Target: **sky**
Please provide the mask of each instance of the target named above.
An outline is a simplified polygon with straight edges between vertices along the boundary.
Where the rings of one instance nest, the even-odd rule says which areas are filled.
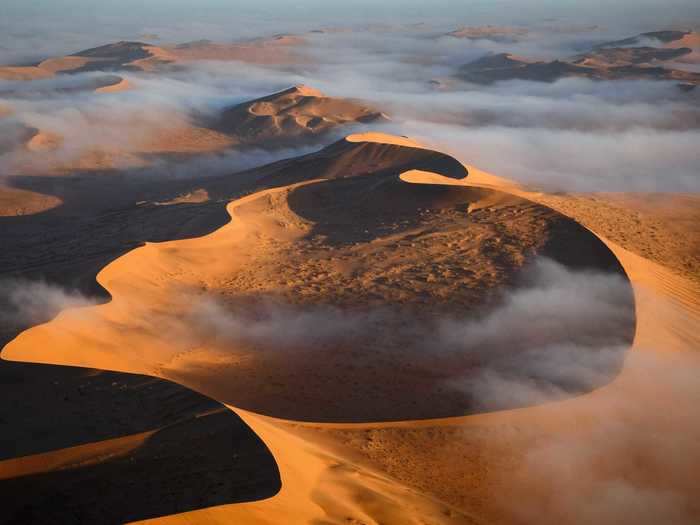
[[[435,0],[428,2],[421,0],[355,0],[351,2],[330,0],[123,0],[116,2],[101,0],[1,0],[0,5],[0,58],[18,61],[36,59],[49,50],[37,42],[39,34],[44,41],[49,40],[62,52],[119,35],[126,39],[133,39],[145,34],[157,33],[165,39],[233,39],[280,32],[309,30],[321,25],[337,25],[383,23],[427,23],[439,25],[526,24],[555,20],[560,23],[591,23],[625,27],[626,31],[638,32],[664,26],[694,27],[700,23],[700,3],[687,0],[623,0],[614,2],[562,0]]]

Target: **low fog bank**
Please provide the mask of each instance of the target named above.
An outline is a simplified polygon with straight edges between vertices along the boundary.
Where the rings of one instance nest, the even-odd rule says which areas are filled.
[[[4,278],[0,280],[0,324],[4,328],[39,324],[51,319],[64,309],[89,306],[94,306],[97,302],[76,291],[42,281]]]
[[[519,25],[514,38],[456,38],[447,34],[458,25],[454,22],[426,20],[426,24],[356,25],[349,28],[302,34],[305,42],[294,50],[306,58],[299,63],[274,66],[257,66],[238,62],[202,61],[155,74],[119,73],[133,86],[131,91],[107,94],[93,93],[89,87],[100,79],[100,74],[84,73],[28,82],[0,81],[0,106],[11,111],[0,123],[14,122],[19,128],[34,129],[69,137],[54,155],[7,154],[7,146],[0,153],[0,176],[24,170],[43,171],[52,161],[65,162],[93,149],[117,149],[124,154],[137,153],[145,142],[175,128],[199,124],[228,106],[263,96],[296,84],[309,84],[331,96],[359,98],[390,115],[392,122],[385,131],[413,136],[466,162],[508,178],[552,190],[595,191],[700,191],[696,165],[700,126],[700,90],[681,91],[673,81],[598,81],[570,78],[550,83],[506,81],[487,86],[470,85],[454,78],[457,67],[493,52],[510,52],[541,60],[570,57],[604,41],[635,34],[639,29],[631,21],[613,19],[606,25],[546,17]],[[187,168],[172,165],[180,174]],[[216,41],[218,32],[208,37]]]
[[[629,284],[618,275],[568,269],[550,259],[538,259],[522,273],[519,284],[500,299],[498,306],[487,312],[470,316],[421,314],[392,306],[346,311],[330,306],[294,305],[267,298],[252,301],[244,298],[228,304],[215,299],[195,300],[185,323],[199,341],[203,340],[220,354],[245,355],[276,355],[280,364],[288,360],[302,367],[304,362],[323,362],[329,358],[347,369],[352,382],[374,381],[363,373],[355,377],[352,369],[374,370],[395,359],[426,377],[444,377],[433,387],[461,392],[475,411],[487,411],[541,403],[588,391],[605,384],[619,371],[634,328],[634,311]],[[319,365],[311,382],[326,382],[336,370]],[[295,381],[283,371],[275,371],[276,381]]]
[[[697,380],[700,361],[694,353],[668,354],[661,348],[654,351],[634,350],[625,361],[624,381],[618,380],[613,387],[593,398],[581,400],[586,408],[578,411],[580,421],[572,418],[571,427],[532,444],[522,465],[505,484],[513,483],[516,488],[507,510],[516,520],[524,522],[589,524],[594,523],[634,523],[644,525],[663,523],[690,525],[696,523],[700,510],[695,494],[696,466],[700,460],[700,426],[694,414],[700,399],[700,386]]]
[[[477,320],[450,319],[441,321],[438,340],[446,347],[459,352],[479,352],[481,361],[488,362],[486,367],[453,382],[453,386],[471,391],[481,410],[494,410],[520,405],[536,404],[567,396],[570,391],[588,391],[607,382],[621,366],[622,358],[630,344],[634,326],[634,311],[629,284],[617,274],[604,274],[591,271],[573,271],[549,259],[539,259],[525,271],[521,286],[505,297],[500,306]]]

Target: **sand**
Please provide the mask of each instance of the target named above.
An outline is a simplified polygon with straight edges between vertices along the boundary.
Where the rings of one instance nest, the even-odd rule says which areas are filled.
[[[100,93],[113,93],[126,91],[132,89],[132,86],[128,79],[122,78],[116,83],[111,85],[97,88],[96,87],[95,92]]]
[[[268,180],[288,184],[235,200],[227,206],[233,220],[215,232],[196,239],[148,244],[115,260],[100,272],[97,280],[112,294],[111,303],[63,312],[53,321],[24,332],[4,348],[2,358],[103,368],[174,378],[227,404],[263,439],[277,461],[283,486],[277,495],[261,502],[217,506],[160,518],[159,522],[326,523],[487,523],[696,522],[700,512],[695,497],[695,466],[699,457],[698,430],[687,418],[698,402],[698,392],[681,372],[695,370],[700,320],[700,289],[697,284],[648,258],[664,259],[670,244],[657,248],[623,218],[611,223],[601,216],[608,209],[572,198],[533,193],[469,166],[466,180],[432,161],[401,161],[402,156],[418,159],[416,144],[405,138],[372,134],[353,136],[306,163],[342,177],[324,182],[283,176],[294,161],[280,164],[281,173]],[[454,417],[384,422],[381,407],[367,402],[354,423],[319,423],[311,413],[303,423],[256,414],[239,406],[290,417],[298,403],[286,401],[265,368],[256,369],[255,353],[218,351],[210,332],[181,334],[167,319],[182,319],[194,298],[237,296],[244,292],[287,290],[290,296],[316,303],[341,284],[350,285],[343,256],[351,263],[369,257],[367,268],[350,267],[362,277],[381,268],[382,244],[388,236],[375,206],[388,203],[387,214],[410,222],[397,228],[392,251],[417,258],[399,283],[409,282],[417,288],[400,288],[410,305],[424,294],[420,270],[437,255],[446,255],[432,237],[414,237],[420,231],[445,231],[459,223],[442,204],[454,198],[464,201],[469,194],[477,217],[499,216],[494,225],[503,222],[507,212],[519,210],[508,223],[520,241],[510,249],[510,264],[469,278],[477,288],[500,285],[520,263],[518,254],[541,241],[549,220],[566,221],[565,213],[592,229],[596,236],[581,228],[574,235],[607,254],[608,248],[622,264],[634,290],[637,322],[633,345],[621,374],[607,385],[579,397],[533,407]],[[402,177],[387,167],[379,192],[356,161],[372,149],[369,158],[395,159],[386,166],[403,167]],[[451,287],[452,276],[445,276],[445,300],[477,304],[483,300],[464,293],[470,286]],[[634,199],[655,220],[674,221],[672,200],[661,206]],[[240,369],[254,382],[241,393],[231,381],[211,381],[221,372]],[[381,296],[375,280],[360,280],[369,300]],[[362,406],[361,392],[346,391],[351,407]],[[599,200],[628,210],[627,202],[595,196]],[[376,423],[361,422],[369,409],[378,410]],[[663,435],[685,436],[669,449]],[[344,166],[354,166],[356,178],[342,179]],[[316,163],[332,155],[339,159],[336,167]],[[346,212],[334,199],[360,203]],[[293,400],[302,393],[299,385],[285,393]],[[306,376],[309,386],[329,375]],[[326,406],[326,418],[338,420],[332,406]],[[684,220],[676,228],[692,228],[695,220]],[[463,261],[480,255],[454,252]],[[594,229],[604,222],[608,230],[603,234]],[[383,187],[389,193],[373,204]],[[329,266],[330,257],[338,258],[338,267]],[[429,289],[442,290],[439,278]],[[625,240],[626,249],[610,238]],[[323,399],[310,397],[312,407]],[[400,381],[402,369],[392,370]]]
[[[294,64],[303,63],[305,59],[300,49],[305,42],[304,36],[295,35],[279,35],[268,38],[261,38],[248,41],[228,43],[217,43],[205,40],[182,44],[164,49],[170,60],[185,63],[200,60],[235,61],[265,65]]]
[[[17,81],[36,80],[34,79],[48,78],[52,76],[52,72],[33,66],[19,66],[15,67],[9,66],[0,66],[0,79],[4,80]]]
[[[321,136],[340,126],[383,121],[387,119],[386,115],[367,106],[359,101],[328,97],[319,91],[308,86],[298,85],[271,95],[224,109],[211,126],[233,137],[242,145],[263,145],[267,148],[297,142],[300,137],[316,137]]]
[[[54,196],[42,194],[35,192],[14,188],[0,185],[0,217],[4,217],[28,215],[39,213],[53,208],[61,204],[61,200]]]
[[[101,139],[96,146],[78,148],[69,138],[48,130],[26,130],[31,134],[17,159],[15,172],[25,175],[48,175],[65,176],[78,172],[94,172],[142,168],[161,160],[183,159],[190,156],[249,148],[263,148],[272,150],[277,148],[321,145],[323,139],[339,128],[356,126],[385,121],[389,118],[358,100],[329,97],[309,86],[295,86],[281,92],[226,108],[214,117],[182,114],[173,114],[159,122],[143,121],[136,114],[131,122],[132,130],[121,145],[110,145]],[[137,88],[126,79],[113,75],[105,78],[106,84],[96,89],[98,93],[109,94]],[[100,129],[99,123],[90,116],[85,117],[96,130]]]

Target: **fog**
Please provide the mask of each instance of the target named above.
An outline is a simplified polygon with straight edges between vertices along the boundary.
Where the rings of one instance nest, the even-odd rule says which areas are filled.
[[[414,372],[421,369],[426,376],[445,377],[432,387],[462,393],[470,411],[489,411],[544,403],[601,387],[618,373],[629,345],[634,324],[634,312],[629,285],[619,275],[569,269],[549,259],[541,258],[531,263],[521,274],[517,286],[503,294],[496,306],[485,312],[435,316],[431,311],[420,315],[391,305],[361,309],[345,310],[328,305],[294,305],[272,298],[239,299],[231,303],[208,296],[191,299],[192,307],[186,319],[189,335],[177,336],[195,349],[207,344],[214,353],[255,360],[264,358],[268,363],[292,362],[298,364],[269,372],[280,384],[290,382],[288,395],[293,397],[296,366],[304,367],[306,363],[317,362],[313,376],[304,376],[311,390],[335,377],[338,366],[347,370],[343,383],[366,383],[365,388],[373,390],[379,387],[372,381],[384,381],[388,369],[376,376],[364,372],[383,370],[387,361],[399,360],[404,364],[393,371],[396,381],[401,381],[404,365]],[[218,377],[199,378],[203,384],[216,383],[224,375],[227,381],[250,381],[240,375],[246,371],[235,369],[213,371]],[[328,400],[337,395],[327,391]],[[173,327],[167,331],[172,334],[179,329]],[[408,398],[424,393],[420,394],[404,393]],[[453,370],[446,375],[446,366]]]
[[[297,48],[304,58],[302,63],[263,67],[239,62],[201,62],[161,74],[119,73],[134,86],[131,91],[106,95],[92,92],[91,86],[100,81],[98,73],[82,73],[29,82],[0,81],[0,105],[12,111],[2,122],[5,129],[13,122],[15,131],[36,129],[69,137],[54,154],[30,155],[4,146],[0,162],[0,176],[47,169],[51,162],[69,162],[88,150],[117,148],[125,154],[138,154],[143,142],[171,128],[199,122],[202,116],[213,116],[223,107],[259,97],[298,83],[309,84],[331,96],[360,98],[393,118],[386,131],[411,136],[477,167],[520,182],[552,190],[573,191],[700,191],[697,168],[700,121],[700,91],[681,92],[673,81],[593,81],[585,79],[563,79],[553,83],[507,81],[483,87],[464,83],[454,76],[459,66],[492,52],[511,52],[539,60],[571,57],[601,42],[634,34],[646,22],[626,18],[593,25],[594,19],[554,20],[544,16],[535,22],[520,21],[520,29],[514,39],[465,39],[445,35],[461,24],[430,18],[422,25],[363,26],[360,19],[348,19],[349,30],[303,34],[307,43]],[[310,29],[299,25],[299,18],[292,17],[288,28],[272,17],[249,16],[261,23],[241,26],[267,34]],[[181,41],[200,36],[216,40],[220,33],[201,35],[195,19],[192,32],[176,33]],[[204,164],[237,157],[233,152],[208,157]],[[252,162],[243,159],[231,165],[250,167]],[[64,47],[58,44],[54,51],[47,50],[44,56],[54,55]],[[180,164],[176,169],[182,175],[188,169]]]
[[[42,281],[4,278],[0,280],[0,323],[4,328],[31,325],[45,322],[56,316],[59,312],[65,309],[96,305],[96,301],[87,297],[80,293],[60,286]]]

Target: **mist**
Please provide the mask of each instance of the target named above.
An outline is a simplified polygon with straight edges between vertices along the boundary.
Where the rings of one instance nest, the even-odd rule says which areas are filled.
[[[101,77],[94,73],[82,73],[29,82],[0,81],[0,105],[12,110],[2,123],[13,122],[20,129],[37,129],[69,137],[54,155],[31,155],[5,152],[0,159],[0,175],[43,170],[54,161],[69,162],[92,149],[118,149],[127,154],[136,154],[145,141],[175,127],[190,125],[228,106],[265,95],[301,82],[320,89],[330,96],[358,98],[389,114],[393,122],[383,130],[414,137],[471,165],[538,188],[560,191],[700,191],[700,180],[697,176],[697,146],[700,142],[700,92],[681,92],[673,81],[595,81],[584,79],[564,79],[551,83],[508,81],[486,86],[466,84],[453,76],[457,67],[492,52],[514,52],[540,61],[570,57],[603,41],[630,35],[635,21],[625,20],[624,25],[588,26],[582,21],[565,32],[554,30],[561,22],[538,22],[526,27],[514,40],[468,39],[445,36],[458,25],[440,21],[422,26],[352,27],[345,31],[302,34],[306,42],[298,50],[305,58],[299,65],[259,66],[239,62],[203,61],[160,74],[120,73],[134,88],[130,91],[106,95],[87,89]],[[248,167],[252,164],[243,159],[238,165]],[[177,166],[179,174],[187,167]]]
[[[94,306],[97,302],[76,291],[42,281],[4,278],[0,280],[0,323],[4,327],[11,327],[37,324],[45,322],[51,319],[64,309],[90,306]]]

